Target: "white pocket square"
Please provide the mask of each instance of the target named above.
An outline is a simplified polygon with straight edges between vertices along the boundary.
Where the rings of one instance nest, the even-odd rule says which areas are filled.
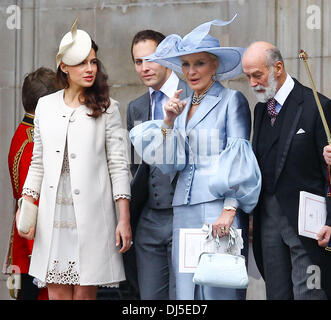
[[[296,134],[301,134],[305,133],[305,132],[301,127],[297,132]]]

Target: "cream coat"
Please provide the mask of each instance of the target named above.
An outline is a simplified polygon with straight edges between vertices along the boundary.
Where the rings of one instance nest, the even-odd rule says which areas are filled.
[[[39,99],[36,111],[35,118],[34,147],[32,160],[24,187],[37,192],[40,196],[38,218],[34,245],[29,273],[40,280],[45,281],[51,245],[56,196],[62,166],[66,140],[68,141],[68,155],[70,167],[70,175],[73,199],[76,218],[79,242],[80,280],[80,285],[93,285],[115,283],[125,279],[122,257],[115,245],[115,230],[117,222],[114,197],[121,195],[130,195],[128,160],[125,142],[125,130],[123,129],[117,101],[111,99],[111,105],[105,113],[97,119],[87,116],[88,110],[86,106],[80,106],[72,116],[74,110],[65,105],[63,98],[63,90]]]

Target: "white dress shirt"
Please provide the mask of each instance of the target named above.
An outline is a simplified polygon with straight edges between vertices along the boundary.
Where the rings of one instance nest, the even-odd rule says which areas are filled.
[[[162,91],[164,94],[162,101],[163,111],[164,114],[164,106],[168,100],[174,96],[174,94],[178,87],[179,79],[176,74],[172,72],[168,79],[163,85],[160,89],[159,91]],[[155,103],[153,95],[152,95],[155,90],[153,88],[149,87],[149,91],[150,95],[152,120],[154,120],[154,115]]]
[[[288,96],[292,90],[294,86],[294,81],[290,75],[288,73],[286,79],[286,80],[277,92],[274,98],[277,101],[276,108],[277,113],[279,113],[282,107]]]

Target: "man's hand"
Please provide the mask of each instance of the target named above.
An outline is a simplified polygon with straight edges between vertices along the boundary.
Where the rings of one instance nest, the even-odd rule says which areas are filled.
[[[322,247],[327,247],[329,240],[330,242],[331,231],[331,227],[326,225],[322,227],[322,228],[317,235],[317,237],[318,245]]]
[[[328,146],[325,146],[323,150],[323,154],[325,161],[328,165],[331,165],[331,145],[326,145]]]

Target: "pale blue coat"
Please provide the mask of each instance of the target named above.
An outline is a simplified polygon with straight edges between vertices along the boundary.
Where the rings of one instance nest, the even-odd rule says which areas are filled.
[[[160,129],[163,122],[162,120],[147,121],[133,128],[130,133],[130,137],[136,150],[146,163],[155,164],[165,173],[179,173],[176,189],[173,201],[173,206],[189,205],[212,201],[221,198],[225,200],[226,205],[233,205],[240,208],[246,212],[251,212],[257,203],[261,182],[260,171],[249,141],[251,125],[250,112],[247,100],[239,91],[224,88],[219,82],[215,82],[186,126],[186,121],[192,96],[186,99],[188,103],[181,115],[177,117],[171,134],[164,139]]]

